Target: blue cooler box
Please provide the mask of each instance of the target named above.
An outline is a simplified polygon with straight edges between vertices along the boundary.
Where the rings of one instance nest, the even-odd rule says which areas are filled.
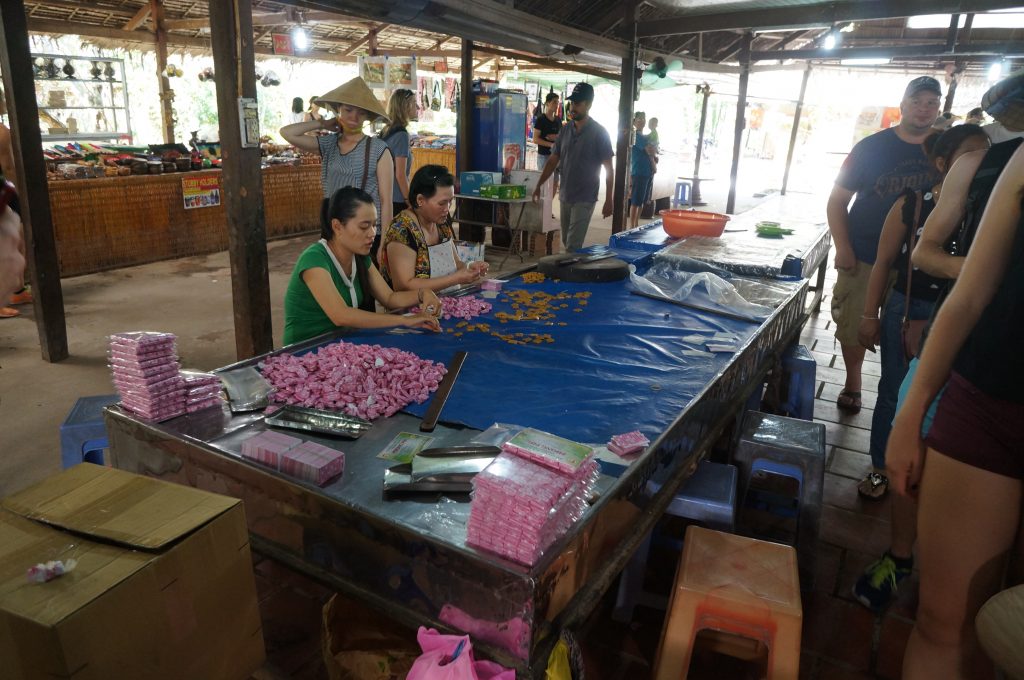
[[[487,185],[498,184],[502,184],[502,176],[500,172],[478,171],[469,171],[460,173],[460,188],[459,193],[465,195],[479,196],[481,187]]]

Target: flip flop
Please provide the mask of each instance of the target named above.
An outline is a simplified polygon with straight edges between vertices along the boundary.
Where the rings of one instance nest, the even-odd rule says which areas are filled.
[[[861,395],[861,391],[855,391],[843,390],[839,395],[836,401],[837,408],[843,411],[853,414],[859,413],[862,407]]]
[[[879,500],[885,496],[888,490],[889,484],[888,478],[883,474],[873,472],[869,472],[864,479],[859,482],[857,486],[858,494],[862,497],[871,500]]]
[[[20,311],[11,307],[3,306],[5,307],[0,307],[0,319],[5,318],[11,318],[15,317],[20,316]]]

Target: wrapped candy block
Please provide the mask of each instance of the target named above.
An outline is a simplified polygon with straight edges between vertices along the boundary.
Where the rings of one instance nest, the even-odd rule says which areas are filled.
[[[475,477],[473,501],[467,529],[467,544],[494,553],[521,564],[533,565],[548,547],[582,516],[599,473],[597,462],[591,459],[581,465],[573,475],[567,475],[504,451],[482,472]]]
[[[345,460],[344,453],[317,443],[306,441],[281,455],[280,470],[289,475],[322,486],[343,473]]]
[[[569,475],[574,474],[584,463],[593,458],[594,451],[592,447],[531,428],[525,428],[502,446],[503,450]]]
[[[302,443],[301,439],[268,430],[252,436],[244,440],[241,445],[241,452],[242,456],[269,466],[275,469],[279,468],[281,455]]]
[[[481,284],[481,289],[485,291],[501,291],[503,285],[505,281],[500,279],[485,279]]]
[[[216,386],[219,391],[221,384],[220,378],[216,374],[191,370],[182,370],[180,373],[187,387],[190,389],[203,387]]]
[[[194,413],[198,411],[213,407],[219,407],[224,403],[219,397],[215,397],[206,400],[187,403],[185,409],[186,413]]]
[[[620,456],[626,456],[641,452],[650,445],[650,441],[640,431],[634,431],[627,433],[613,436],[607,446],[608,449]]]

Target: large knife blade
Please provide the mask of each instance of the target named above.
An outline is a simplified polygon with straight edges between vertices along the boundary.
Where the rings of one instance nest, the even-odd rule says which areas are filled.
[[[447,368],[447,372],[442,380],[420,425],[420,431],[431,432],[435,429],[438,419],[452,389],[467,355],[466,351],[457,351]]]

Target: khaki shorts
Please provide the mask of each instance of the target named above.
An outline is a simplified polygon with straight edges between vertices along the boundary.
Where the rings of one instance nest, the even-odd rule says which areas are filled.
[[[831,301],[831,316],[836,325],[835,336],[841,345],[850,346],[859,346],[858,333],[865,302],[872,266],[858,260],[852,270],[839,270]]]

